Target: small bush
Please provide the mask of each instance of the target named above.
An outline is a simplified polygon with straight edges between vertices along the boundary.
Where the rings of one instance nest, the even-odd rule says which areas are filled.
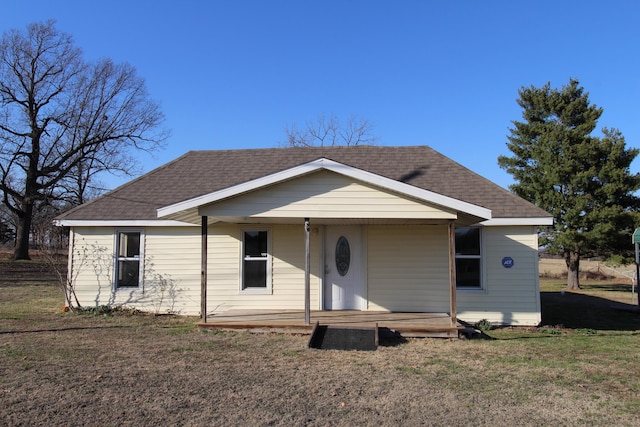
[[[633,263],[634,262],[633,258],[628,258],[618,254],[614,254],[609,257],[605,262],[604,260],[604,265],[610,267],[614,268],[616,267],[625,266]]]
[[[98,315],[111,316],[119,314],[124,315],[132,315],[138,313],[136,309],[119,306],[99,305],[101,306],[89,307],[80,307],[76,309],[79,314]]]
[[[491,322],[490,321],[486,319],[482,319],[474,324],[474,328],[484,332],[491,330],[492,326]]]

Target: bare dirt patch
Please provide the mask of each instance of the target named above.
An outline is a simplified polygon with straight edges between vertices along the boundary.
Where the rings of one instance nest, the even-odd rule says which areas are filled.
[[[58,425],[230,425],[264,426],[391,425],[635,425],[640,404],[640,380],[635,379],[640,344],[634,331],[595,333],[558,329],[557,333],[536,328],[490,331],[493,340],[454,341],[439,339],[413,339],[389,341],[373,352],[306,349],[307,337],[293,335],[201,332],[195,326],[196,318],[145,315],[122,312],[110,315],[63,313],[48,306],[55,301],[62,305],[62,297],[53,286],[29,284],[29,270],[15,271],[23,282],[18,286],[9,274],[0,276],[0,419],[5,426]]]

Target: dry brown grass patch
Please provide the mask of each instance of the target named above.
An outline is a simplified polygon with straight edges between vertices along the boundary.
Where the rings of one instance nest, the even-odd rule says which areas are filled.
[[[640,382],[635,374],[640,346],[636,330],[616,331],[598,329],[595,334],[560,327],[557,334],[541,332],[541,328],[507,328],[490,331],[493,340],[468,340],[409,339],[382,346],[375,352],[306,350],[307,337],[293,335],[199,332],[194,318],[118,313],[105,315],[64,313],[48,308],[53,300],[58,307],[63,301],[53,286],[33,285],[23,287],[5,279],[0,284],[0,415],[4,425],[272,425],[337,426],[456,425],[635,425],[640,404]],[[13,305],[23,306],[20,317],[9,310]]]

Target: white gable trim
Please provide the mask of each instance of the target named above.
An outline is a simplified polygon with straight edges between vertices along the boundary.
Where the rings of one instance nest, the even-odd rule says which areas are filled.
[[[157,209],[160,218],[183,211],[196,208],[247,192],[255,190],[317,171],[323,169],[356,179],[369,184],[415,198],[419,200],[486,219],[491,219],[491,210],[446,196],[422,189],[397,181],[324,158],[317,160],[224,189]]]
[[[88,226],[130,227],[167,227],[171,226],[176,227],[194,227],[199,225],[186,222],[171,220],[54,220],[54,225],[59,226],[77,227]]]

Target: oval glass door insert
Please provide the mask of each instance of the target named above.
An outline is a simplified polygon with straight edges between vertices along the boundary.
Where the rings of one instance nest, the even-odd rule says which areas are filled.
[[[338,272],[340,276],[345,276],[348,272],[350,265],[350,246],[348,241],[346,237],[340,236],[337,242],[336,246],[335,255],[336,267]]]

